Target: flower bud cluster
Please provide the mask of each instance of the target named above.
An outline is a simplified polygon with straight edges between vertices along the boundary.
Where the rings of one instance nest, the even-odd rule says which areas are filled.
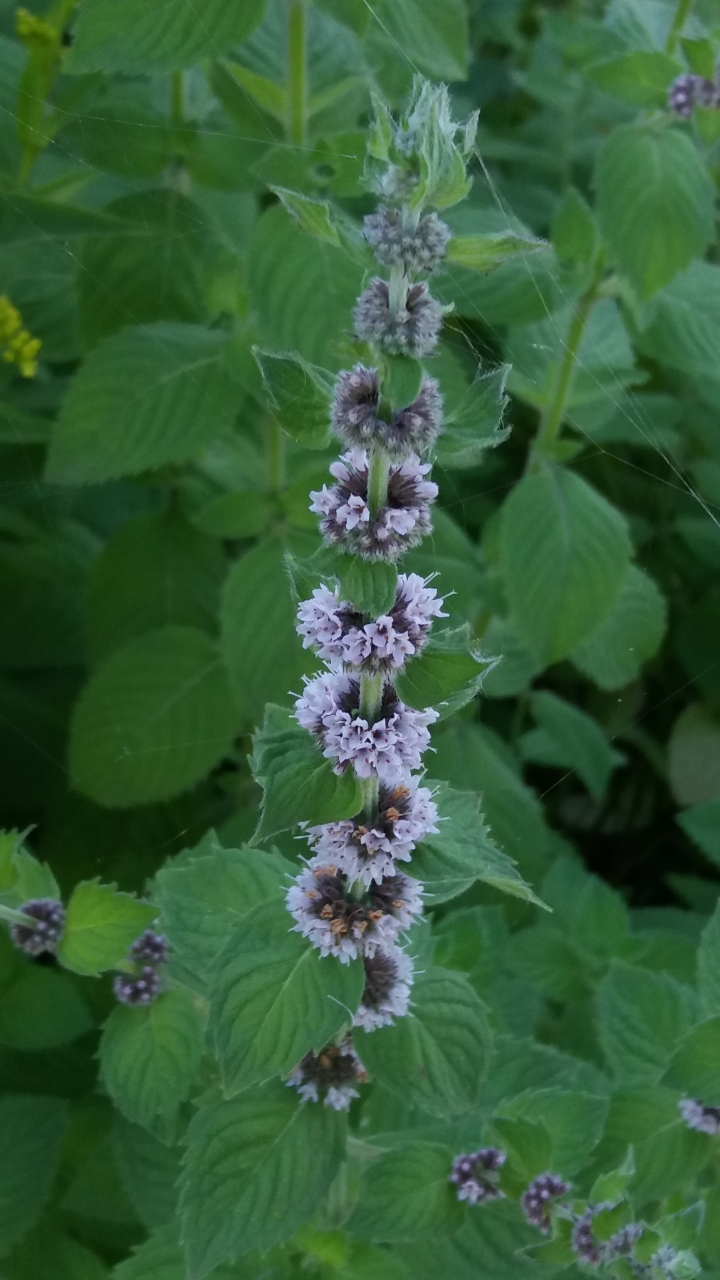
[[[720,78],[716,72],[715,80],[696,74],[684,73],[677,77],[670,86],[668,93],[668,109],[682,119],[689,119],[696,107],[720,109]]]
[[[461,1154],[454,1160],[452,1170],[448,1180],[456,1186],[458,1200],[474,1205],[493,1199],[504,1198],[504,1194],[497,1184],[495,1175],[505,1162],[506,1156],[504,1151],[494,1148],[484,1148],[470,1154]]]
[[[437,711],[409,707],[399,699],[393,680],[399,670],[423,650],[434,618],[443,617],[442,600],[426,578],[412,574],[399,574],[393,604],[379,617],[365,613],[326,584],[299,605],[297,627],[305,648],[314,649],[326,667],[307,681],[295,705],[296,720],[313,735],[338,776],[352,770],[361,784],[362,808],[354,817],[305,829],[312,854],[288,890],[287,905],[295,927],[325,957],[364,965],[364,991],[352,1024],[369,1033],[408,1013],[414,968],[401,939],[422,912],[421,884],[403,870],[419,841],[438,831],[438,813],[431,792],[418,775]],[[445,255],[451,232],[432,210],[452,204],[466,193],[465,160],[473,145],[475,120],[463,131],[451,120],[447,90],[417,83],[408,117],[398,126],[380,106],[371,139],[366,177],[383,200],[380,208],[365,219],[363,234],[390,278],[372,278],[356,303],[355,335],[371,347],[374,363],[359,363],[337,376],[331,412],[332,429],[346,450],[330,468],[333,483],[309,495],[326,543],[346,554],[393,564],[432,530],[430,508],[439,492],[424,458],[442,428],[442,397],[436,380],[401,356],[418,362],[434,352],[445,312],[418,274],[436,271]],[[363,1074],[349,1038],[301,1061],[288,1080],[307,1099],[344,1110]]]
[[[122,1004],[138,1007],[144,1007],[154,1003],[162,991],[164,984],[159,969],[168,959],[168,943],[165,937],[148,929],[134,941],[128,954],[128,959],[139,968],[139,972],[118,974],[114,979],[113,988],[116,999]]]
[[[561,1177],[551,1172],[547,1172],[534,1178],[520,1197],[520,1204],[527,1221],[538,1228],[544,1235],[550,1231],[551,1220],[549,1211],[552,1201],[567,1193],[571,1188]]]
[[[686,1124],[689,1128],[712,1136],[720,1134],[720,1106],[707,1106],[697,1099],[684,1098],[677,1104]]]
[[[54,953],[62,937],[66,919],[66,912],[61,902],[54,899],[47,898],[30,900],[19,908],[20,912],[36,923],[18,923],[12,925],[10,932],[12,940],[16,946],[30,956],[35,957],[47,952]]]
[[[642,1224],[634,1222],[626,1224],[605,1241],[598,1240],[593,1229],[593,1220],[598,1214],[616,1206],[608,1202],[588,1207],[583,1213],[575,1218],[571,1236],[571,1247],[581,1263],[588,1266],[597,1267],[621,1257],[626,1257],[631,1254],[635,1245],[642,1234]]]

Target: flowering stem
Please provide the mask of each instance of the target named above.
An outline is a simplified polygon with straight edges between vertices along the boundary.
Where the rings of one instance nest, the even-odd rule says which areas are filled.
[[[374,449],[370,451],[368,486],[368,503],[371,518],[375,520],[379,511],[385,504],[387,497],[387,489],[389,469],[389,462],[387,454],[381,449]]]
[[[393,265],[390,270],[390,276],[388,288],[388,302],[390,314],[395,315],[404,307],[407,293],[407,278],[402,265]]]
[[[284,470],[285,456],[283,432],[274,417],[270,415],[268,423],[267,468],[268,487],[273,496],[277,496],[283,487],[284,483]]]
[[[288,138],[291,143],[303,147],[307,141],[307,117],[308,113],[307,92],[307,41],[305,0],[288,0],[288,59],[287,82],[288,122]]]
[[[4,919],[10,923],[22,925],[28,927],[34,928],[38,925],[38,920],[22,912],[1,904],[0,905],[0,919]]]
[[[381,703],[383,683],[383,677],[382,672],[372,676],[362,673],[360,684],[360,696],[359,715],[371,726],[377,718]]]
[[[366,822],[374,822],[377,816],[378,810],[379,781],[376,775],[367,779],[360,779],[360,785],[363,802],[363,816]]]
[[[665,53],[671,55],[675,53],[678,41],[683,29],[692,9],[693,0],[678,0],[677,6],[665,45]]]

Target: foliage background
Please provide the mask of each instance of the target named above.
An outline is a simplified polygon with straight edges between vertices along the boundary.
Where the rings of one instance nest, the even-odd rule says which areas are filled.
[[[539,5],[501,0],[319,0],[308,9],[307,119],[298,110],[282,0],[216,0],[199,15],[189,0],[89,0],[54,10],[58,40],[35,26],[18,39],[13,6],[0,5],[0,286],[42,342],[37,376],[24,380],[10,363],[0,370],[0,822],[24,830],[65,893],[93,875],[140,893],[165,860],[215,828],[223,845],[234,848],[255,830],[259,792],[246,764],[251,735],[267,701],[286,703],[312,661],[299,647],[283,553],[308,554],[319,543],[306,492],[322,483],[333,452],[310,451],[283,436],[267,410],[251,345],[294,351],[333,371],[348,363],[350,312],[363,272],[339,247],[303,236],[270,190],[275,183],[337,202],[357,220],[372,206],[360,180],[371,87],[399,107],[416,71],[450,82],[458,116],[482,108],[472,196],[448,217],[456,235],[524,228],[548,244],[487,276],[452,263],[435,288],[454,307],[435,366],[450,411],[460,403],[477,367],[510,363],[509,440],[465,467],[440,454],[441,497],[432,540],[408,558],[408,569],[438,574],[455,620],[468,621],[487,652],[506,655],[476,701],[434,733],[433,775],[482,794],[491,833],[555,912],[548,919],[476,886],[436,914],[436,963],[468,973],[501,1037],[538,1037],[515,1093],[563,1074],[598,1090],[601,1072],[627,1089],[654,1087],[675,1039],[628,1058],[615,1024],[627,999],[633,1024],[648,998],[675,1005],[695,980],[695,949],[720,885],[720,378],[720,289],[715,216],[720,110],[701,109],[687,125],[663,115],[668,83],[685,68],[711,73],[720,35],[714,4],[699,2],[677,40],[674,5],[655,0]],[[0,1141],[9,1158],[25,1123],[16,1094],[31,1095],[38,1150],[28,1160],[26,1212],[0,1183],[4,1276],[42,1280],[52,1251],[54,1277],[99,1277],[172,1214],[176,1151],[119,1124],[96,1085],[97,1032],[112,1004],[108,988],[81,980],[30,980],[2,942],[0,1078],[9,1110]],[[658,1118],[633,1135],[626,1097],[596,1159],[618,1163],[628,1142],[647,1142],[641,1203],[709,1186],[707,1143]],[[544,442],[557,469],[520,484],[538,422],[552,425],[564,368],[563,435]],[[601,242],[605,271],[570,369],[574,308],[593,286]],[[301,1242],[312,1265],[350,1277],[319,1246]],[[367,1122],[378,1133],[393,1125],[380,1089]],[[704,1231],[705,1264],[720,1269],[718,1226]],[[449,1263],[410,1252],[414,1275]],[[606,500],[594,508],[578,477]]]

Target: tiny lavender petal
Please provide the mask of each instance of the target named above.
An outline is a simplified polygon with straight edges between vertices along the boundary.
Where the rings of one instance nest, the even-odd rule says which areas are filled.
[[[437,344],[443,320],[443,308],[430,294],[427,284],[422,282],[407,287],[404,305],[395,312],[390,311],[388,282],[376,276],[358,300],[355,310],[355,324],[357,335],[361,340],[378,345],[387,352],[421,358],[430,354]]]
[[[407,274],[430,273],[436,269],[446,252],[451,235],[449,227],[434,212],[422,217],[415,228],[404,226],[401,212],[381,206],[376,212],[365,217],[363,225],[364,237],[373,249],[379,262],[388,267],[401,265]]]
[[[122,974],[116,976],[113,983],[113,991],[118,1001],[123,1004],[142,1007],[150,1005],[157,999],[163,988],[163,980],[152,965],[144,966],[138,976]]]
[[[324,865],[314,858],[300,873],[287,892],[287,907],[296,922],[295,930],[307,937],[323,956],[334,956],[345,964],[361,955],[372,956],[379,948],[392,946],[422,910],[420,883],[400,873],[388,877],[359,896],[353,892],[350,881],[332,865]]]
[[[717,1135],[720,1131],[720,1106],[706,1106],[700,1101],[696,1099],[684,1098],[678,1104],[681,1113],[688,1127],[709,1135]]]
[[[396,861],[408,861],[416,844],[428,834],[437,833],[438,812],[429,789],[418,785],[418,778],[409,778],[406,784],[380,785],[377,816],[371,824],[360,814],[356,818],[310,828],[306,834],[318,860],[333,864],[347,876],[351,882],[360,881],[367,885],[394,873]]]
[[[506,1157],[504,1151],[494,1148],[483,1148],[476,1152],[468,1154],[463,1153],[454,1160],[452,1170],[448,1180],[457,1186],[457,1198],[462,1201],[467,1201],[473,1205],[504,1197],[493,1176],[504,1164]]]
[[[323,1094],[323,1104],[339,1111],[348,1109],[353,1098],[360,1096],[354,1085],[367,1082],[367,1075],[353,1047],[351,1040],[347,1039],[341,1046],[327,1045],[318,1055],[310,1051],[289,1075],[287,1082],[288,1087],[295,1087],[304,1101],[318,1102]]]
[[[369,1032],[392,1023],[395,1017],[402,1017],[407,1013],[413,979],[413,966],[407,955],[398,946],[385,949],[379,949],[371,956],[364,956],[365,986],[362,1000],[354,1019],[354,1024]]]
[[[130,959],[140,964],[156,966],[166,963],[168,956],[168,942],[165,936],[148,929],[132,944],[129,954]]]
[[[379,510],[375,519],[371,519],[367,503],[368,471],[367,455],[361,450],[356,449],[345,454],[329,468],[337,483],[312,493],[310,510],[321,516],[320,529],[329,543],[342,546],[348,552],[372,559],[394,560],[421,541],[431,529],[430,506],[437,496],[438,486],[424,478],[432,468],[414,455],[390,466],[386,504]]]
[[[551,1201],[565,1194],[570,1188],[569,1184],[557,1175],[549,1172],[538,1176],[529,1185],[521,1196],[520,1203],[526,1218],[529,1223],[536,1226],[544,1235],[550,1230],[551,1221],[548,1210]]]
[[[62,937],[66,919],[66,912],[61,902],[49,898],[28,901],[18,908],[21,912],[36,921],[35,925],[13,924],[10,930],[11,939],[17,947],[35,958],[45,952],[54,952]]]

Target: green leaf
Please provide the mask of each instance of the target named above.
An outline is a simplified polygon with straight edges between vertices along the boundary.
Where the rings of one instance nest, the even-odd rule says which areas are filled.
[[[710,379],[713,383],[717,376],[717,363],[715,359],[720,332],[720,266],[706,262],[695,262],[655,297],[647,310],[644,327],[638,338],[640,349],[661,363],[692,376]]]
[[[600,1176],[594,1183],[590,1193],[590,1203],[599,1204],[618,1200],[624,1193],[631,1182],[636,1170],[636,1164],[633,1149],[629,1148],[621,1166],[612,1172]]]
[[[630,544],[626,524],[619,512],[575,473],[554,467],[523,478],[503,506],[501,533],[501,569],[512,613],[522,636],[551,662],[568,655],[595,630],[612,609],[621,592],[628,567]]]
[[[94,1025],[94,1019],[86,1002],[69,976],[48,969],[36,967],[24,968],[15,981],[0,994],[0,1044],[20,1050],[35,1050],[51,1048],[71,1043],[91,1030]]]
[[[717,1067],[720,1057],[720,1014],[700,1023],[690,1031],[675,1052],[661,1083],[700,1099],[707,1105],[720,1105],[720,1074]]]
[[[314,1212],[336,1174],[345,1151],[346,1117],[322,1105],[300,1103],[296,1093],[279,1083],[251,1089],[229,1101],[208,1101],[193,1119],[188,1132],[188,1153],[181,1194],[182,1232],[189,1271],[200,1280],[223,1261],[241,1256],[256,1248],[264,1250],[290,1237]]]
[[[351,602],[360,612],[369,614],[374,618],[387,613],[394,603],[397,589],[397,569],[395,565],[382,561],[367,562],[359,557],[342,555],[337,557],[336,566],[336,575],[340,585],[342,598]]]
[[[159,871],[156,878],[156,898],[162,930],[167,936],[174,955],[194,976],[207,974],[238,921],[257,906],[271,898],[279,898],[287,884],[288,875],[293,872],[293,865],[278,854],[245,847],[241,849],[215,849],[211,855],[194,859],[188,866],[170,864]]]
[[[389,45],[389,56],[396,61],[400,51],[413,68],[419,68],[434,79],[463,80],[467,73],[468,39],[466,7],[458,0],[381,0],[373,7],[374,21],[380,29],[383,38]]]
[[[706,1013],[711,1014],[720,1014],[720,904],[718,904],[710,920],[702,933],[697,955],[698,975],[698,991]]]
[[[401,699],[409,706],[418,709],[434,706],[441,718],[445,718],[469,702],[480,690],[486,673],[496,665],[497,659],[488,659],[471,647],[470,627],[466,624],[454,631],[441,631],[431,638],[421,655],[409,662],[397,677],[396,686]]]
[[[476,466],[487,448],[495,448],[510,436],[511,427],[503,425],[503,414],[508,401],[505,389],[509,366],[503,365],[484,374],[479,373],[460,401],[447,416],[436,449],[437,464],[446,469],[462,468]]]
[[[211,632],[215,630],[221,582],[226,570],[226,557],[218,543],[195,529],[171,510],[143,515],[127,522],[109,542],[94,564],[89,586],[88,619],[92,650],[101,657],[140,634],[167,625],[193,626]]]
[[[196,326],[165,323],[125,330],[107,340],[92,352],[71,384],[51,439],[47,468],[50,481],[63,484],[90,484],[182,461],[200,452],[211,439],[229,429],[238,405],[238,389],[222,362],[228,337],[219,331],[207,331]]]
[[[659,1080],[677,1044],[689,1027],[689,1011],[683,989],[668,976],[614,961],[598,989],[599,1039],[609,1064],[618,1082],[629,1085],[643,1082],[651,1084]]]
[[[524,1280],[534,1275],[536,1266],[522,1255],[530,1246],[537,1246],[538,1238],[537,1230],[526,1223],[516,1204],[504,1201],[483,1205],[478,1212],[468,1211],[463,1227],[452,1236],[439,1233],[434,1238],[424,1238],[415,1243],[396,1246],[393,1251],[405,1264],[407,1272],[415,1280],[436,1280],[440,1277],[451,1277],[455,1280],[490,1280]]]
[[[617,407],[619,390],[625,385],[642,381],[642,376],[635,366],[633,348],[618,305],[613,299],[604,298],[594,304],[583,332],[566,390],[565,411],[571,422],[578,413],[588,415],[593,412],[605,418]],[[575,314],[573,306],[566,305],[559,311],[534,324],[524,324],[510,334],[505,346],[505,354],[511,365],[508,384],[511,391],[536,408],[548,408],[553,401]]]
[[[654,581],[636,565],[631,563],[616,603],[597,629],[571,653],[572,663],[602,689],[610,691],[622,688],[636,678],[643,665],[656,655],[662,641],[666,626],[667,608],[665,600]]]
[[[114,1009],[104,1028],[100,1046],[100,1070],[103,1084],[116,1106],[129,1120],[146,1128],[166,1140],[171,1140],[174,1135],[179,1107],[186,1100],[194,1082],[203,1049],[203,1028],[201,1018],[192,996],[181,990],[167,990],[145,1009],[120,1005]]]
[[[699,704],[691,704],[683,710],[673,726],[669,742],[669,778],[672,791],[677,801],[682,805],[703,805],[720,799],[720,718]]]
[[[527,1090],[515,1098],[501,1103],[500,1113],[510,1118],[524,1118],[542,1125],[550,1138],[552,1149],[550,1164],[552,1168],[561,1170],[565,1176],[574,1175],[587,1164],[590,1154],[602,1137],[608,1110],[608,1099],[562,1088],[540,1088]]]
[[[0,1101],[0,1254],[7,1254],[12,1246],[37,1220],[47,1199],[54,1179],[69,1118],[69,1104],[60,1098],[6,1094]]]
[[[489,670],[483,683],[483,693],[486,697],[497,698],[515,696],[526,691],[535,676],[539,675],[543,667],[542,661],[526,642],[520,639],[513,624],[506,618],[492,617],[482,636],[483,650],[486,656],[498,658],[498,664]]]
[[[676,815],[676,821],[708,858],[720,866],[720,798],[708,802],[699,804]]]
[[[509,230],[508,231],[464,236],[454,236],[449,243],[447,253],[447,262],[482,273],[486,273],[495,269],[508,259],[516,255],[535,251],[547,247],[546,242],[523,236]]]
[[[238,560],[227,577],[223,597],[221,619],[223,652],[235,693],[235,700],[243,721],[252,724],[261,720],[266,703],[289,699],[292,691],[298,695],[302,687],[302,675],[308,666],[308,658],[303,652],[295,628],[295,606],[290,593],[284,561],[282,543],[276,539],[270,539],[255,546]]]
[[[271,186],[271,190],[277,195],[284,207],[296,221],[304,233],[338,247],[342,247],[342,240],[339,232],[337,220],[327,201],[318,201],[284,187]]]
[[[253,840],[265,840],[302,822],[318,824],[353,817],[361,811],[362,803],[360,787],[353,774],[348,772],[338,777],[332,770],[331,762],[323,757],[311,736],[297,724],[289,711],[272,705],[267,708],[264,726],[255,736],[252,769],[264,792],[261,821]]]
[[[68,903],[65,929],[57,952],[60,963],[78,973],[94,976],[105,970],[117,967],[126,957],[131,944],[155,918],[157,913],[155,907],[140,901],[130,894],[119,892],[112,886],[93,880],[79,883],[74,890]]]
[[[442,1145],[424,1142],[413,1142],[382,1155],[363,1176],[357,1204],[347,1227],[348,1231],[365,1239],[378,1242],[411,1241],[425,1234],[446,1231],[462,1223],[462,1210],[457,1199],[456,1188],[449,1184],[449,1175],[452,1165],[452,1152]]]
[[[175,1223],[167,1225],[162,1225],[114,1269],[113,1280],[185,1280],[186,1272],[182,1250],[177,1239],[177,1227]]]
[[[257,907],[235,927],[214,966],[210,992],[210,1025],[222,1070],[224,1090],[227,1097],[279,1074],[287,1074],[311,1048],[319,1051],[340,1031],[361,1002],[364,986],[364,969],[360,962],[343,965],[333,957],[321,958],[318,950],[291,928],[285,902],[270,901]]]
[[[150,1229],[169,1223],[177,1218],[177,1183],[180,1175],[181,1153],[178,1147],[169,1147],[139,1125],[130,1123],[118,1114],[113,1124],[112,1141],[113,1152],[122,1183],[142,1222]]]
[[[121,219],[88,209],[5,191],[0,195],[0,244],[29,240],[36,241],[53,237],[66,240],[85,235],[116,233],[124,228]]]
[[[214,56],[241,45],[262,19],[267,0],[205,0],[201,14],[191,0],[163,0],[162,11],[149,10],[143,0],[89,0],[80,11],[74,30],[74,41],[64,68],[71,74],[84,74],[95,71],[127,71],[136,74],[139,69],[168,69],[192,66],[208,54]]]
[[[682,65],[674,58],[662,52],[654,51],[636,50],[595,64],[587,69],[588,76],[601,88],[633,106],[652,108],[665,107],[669,85],[683,70]]]
[[[553,218],[552,225],[552,240],[557,254],[561,261],[574,263],[580,266],[588,266],[593,260],[597,251],[599,236],[597,226],[590,209],[583,198],[575,188],[569,187],[566,192]]]
[[[294,439],[308,448],[324,449],[330,441],[329,421],[333,387],[333,379],[326,371],[310,364],[296,353],[273,353],[254,346],[253,353],[260,369],[267,394],[276,419],[282,428]]]
[[[263,533],[270,523],[273,515],[273,503],[265,493],[249,490],[239,490],[220,495],[193,513],[191,518],[194,526],[214,538],[223,539],[240,539],[251,538]]]
[[[489,1055],[490,1041],[484,1006],[465,977],[457,972],[428,967],[416,976],[412,992],[411,1011],[392,1025],[369,1033],[356,1030],[354,1037],[358,1055],[372,1077],[389,1090],[435,1116],[446,1117],[462,1114],[476,1106]]]
[[[523,757],[540,763],[554,765],[567,769],[573,769],[584,782],[593,798],[600,801],[605,791],[612,771],[626,759],[620,753],[613,750],[605,734],[596,721],[571,703],[548,691],[540,691],[530,694],[530,704],[533,716],[542,728],[523,735],[520,745]]]
[[[428,783],[435,796],[440,818],[437,835],[428,835],[417,847],[413,857],[413,871],[423,883],[425,899],[430,906],[461,894],[478,879],[513,896],[543,905],[519,874],[513,861],[500,851],[493,842],[484,820],[479,795],[455,790],[444,783]]]
[[[597,207],[601,228],[616,261],[635,287],[641,299],[648,298],[668,283],[696,257],[702,254],[713,236],[715,188],[690,138],[676,129],[659,129],[643,126],[621,125],[610,135],[598,157],[596,173]]]
[[[138,638],[117,649],[91,677],[75,709],[71,728],[70,769],[75,788],[102,805],[120,808],[169,798],[196,784],[229,751],[238,727],[238,715],[217,647],[206,634],[188,627],[165,627]]]

